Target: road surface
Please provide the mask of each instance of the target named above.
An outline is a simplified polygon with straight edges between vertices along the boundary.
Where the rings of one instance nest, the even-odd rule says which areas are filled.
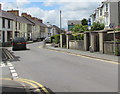
[[[36,43],[28,44],[28,46],[29,50],[17,51],[13,51],[13,53],[18,59],[12,63],[14,66],[20,78],[30,79],[36,81],[50,89],[54,92],[117,92],[118,90],[118,65],[116,64],[112,64],[104,61],[104,62],[92,59],[82,57],[74,56],[69,54],[52,51],[42,48],[38,47],[42,45],[42,42],[38,42]]]

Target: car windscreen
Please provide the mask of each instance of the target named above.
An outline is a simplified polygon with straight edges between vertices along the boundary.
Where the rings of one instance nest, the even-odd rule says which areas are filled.
[[[23,38],[16,38],[12,41],[15,42],[25,42],[27,41]]]

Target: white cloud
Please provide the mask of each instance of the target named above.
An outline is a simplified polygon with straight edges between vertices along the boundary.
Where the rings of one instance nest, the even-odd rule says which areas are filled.
[[[53,6],[55,4],[59,4],[62,6],[57,9],[49,10],[42,9],[39,7],[30,7],[28,8],[22,7],[26,4],[31,3],[27,1],[29,0],[20,0],[22,1],[16,0],[16,2],[12,3],[4,3],[4,4],[4,9],[8,9],[6,8],[5,7],[9,7],[9,9],[16,9],[16,7],[19,6],[19,9],[21,13],[24,12],[26,12],[32,15],[33,16],[43,19],[43,20],[45,23],[50,22],[51,24],[55,24],[55,25],[59,26],[60,21],[58,20],[60,20],[59,13],[60,15],[59,11],[62,10],[62,27],[67,28],[67,21],[70,20],[82,20],[80,19],[89,17],[89,15],[93,12],[96,7],[98,7],[98,4],[100,3],[94,2],[78,2],[80,3],[76,2],[78,3],[74,2],[70,2],[70,0],[68,3],[68,0],[64,0],[67,2],[62,2],[62,0],[58,0],[60,1],[56,3],[57,2],[53,2],[56,0],[49,0],[49,2],[45,1],[47,2],[44,2],[45,6]],[[83,0],[85,1],[87,0]],[[95,1],[97,0],[93,0]],[[16,4],[17,2],[17,5]]]

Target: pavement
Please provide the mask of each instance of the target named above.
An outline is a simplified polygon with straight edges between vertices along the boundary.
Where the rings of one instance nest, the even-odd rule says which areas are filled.
[[[45,48],[53,50],[65,52],[78,55],[84,56],[88,57],[93,58],[104,60],[116,62],[116,63],[120,62],[120,56],[116,56],[112,55],[104,54],[97,52],[84,51],[72,49],[68,49],[64,48],[56,47],[51,46],[51,44],[46,44],[46,47]]]

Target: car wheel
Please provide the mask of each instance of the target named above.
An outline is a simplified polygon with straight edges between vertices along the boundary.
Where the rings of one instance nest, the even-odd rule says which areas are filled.
[[[14,47],[12,50],[15,51]]]

